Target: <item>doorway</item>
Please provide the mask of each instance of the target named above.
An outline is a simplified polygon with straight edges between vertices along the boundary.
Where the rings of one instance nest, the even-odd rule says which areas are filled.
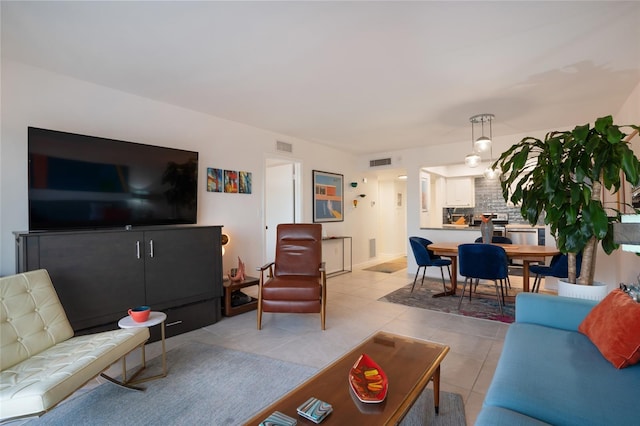
[[[301,218],[300,199],[300,163],[289,159],[277,158],[267,158],[265,166],[265,205],[264,209],[265,237],[264,262],[272,262],[275,258],[276,228],[279,223],[299,223]]]

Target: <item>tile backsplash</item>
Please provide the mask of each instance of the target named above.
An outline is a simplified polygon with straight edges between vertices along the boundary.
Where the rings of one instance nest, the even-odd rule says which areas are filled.
[[[502,196],[502,192],[499,180],[490,180],[483,178],[475,178],[475,208],[443,208],[443,223],[449,223],[450,215],[457,217],[461,216],[470,217],[484,213],[507,213],[509,216],[509,223],[514,224],[524,224],[528,222],[521,216],[519,207],[509,207]],[[544,223],[541,219],[540,223]]]

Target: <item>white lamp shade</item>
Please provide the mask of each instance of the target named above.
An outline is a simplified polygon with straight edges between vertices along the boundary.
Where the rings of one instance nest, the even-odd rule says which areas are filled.
[[[473,168],[478,166],[481,160],[480,156],[474,152],[475,153],[468,154],[465,158],[465,164],[469,167]]]
[[[492,168],[491,167],[487,167],[484,172],[484,174],[485,178],[489,180],[493,180],[497,179],[500,175],[500,171]]]
[[[481,136],[475,141],[474,146],[475,150],[478,152],[484,152],[488,150],[491,146],[491,139],[485,136]]]

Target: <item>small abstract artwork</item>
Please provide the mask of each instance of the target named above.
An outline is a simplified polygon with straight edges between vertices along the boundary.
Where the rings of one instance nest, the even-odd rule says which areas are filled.
[[[207,168],[207,192],[223,192],[224,185],[223,174],[223,170],[215,168]]]
[[[238,193],[238,188],[239,184],[238,179],[238,171],[226,170],[224,172],[224,193]]]
[[[240,171],[239,174],[239,193],[247,194],[251,194],[252,192],[252,172]]]

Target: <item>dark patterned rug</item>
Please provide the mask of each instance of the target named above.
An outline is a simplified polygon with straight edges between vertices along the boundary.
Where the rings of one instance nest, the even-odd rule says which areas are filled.
[[[411,290],[412,282],[401,288],[378,299],[380,301],[448,313],[509,323],[515,322],[515,296],[522,288],[515,288],[507,289],[506,303],[503,314],[501,314],[495,292],[493,282],[489,281],[481,282],[477,288],[477,292],[473,293],[471,301],[469,301],[469,285],[459,310],[458,306],[464,280],[458,282],[458,294],[454,296],[449,296],[434,298],[432,296],[443,291],[442,281],[425,278],[424,285],[420,285],[419,279],[412,294]]]

